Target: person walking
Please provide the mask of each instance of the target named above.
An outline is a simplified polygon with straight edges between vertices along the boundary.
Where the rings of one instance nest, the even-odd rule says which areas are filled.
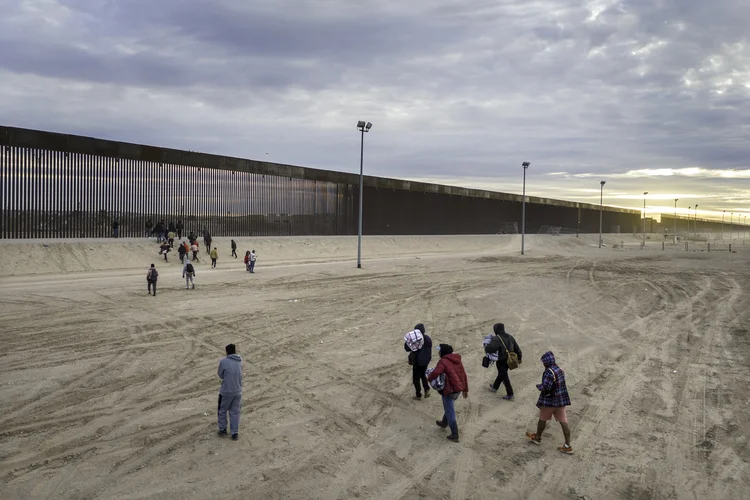
[[[193,261],[197,262],[199,261],[198,256],[198,254],[199,248],[197,239],[192,242],[192,244],[191,249],[193,257]]]
[[[114,219],[111,225],[113,232],[113,236],[114,238],[118,238],[119,236],[119,223],[117,219]]]
[[[205,245],[207,254],[208,253],[210,253],[211,248],[212,238],[207,228],[204,227],[203,232],[204,245]]]
[[[152,235],[153,231],[153,223],[151,219],[150,218],[146,221],[145,225],[146,237],[148,238]]]
[[[173,249],[175,236],[176,236],[174,231],[170,230],[168,233],[168,242],[171,249],[172,247]]]
[[[254,273],[254,269],[257,258],[257,256],[255,252],[255,250],[252,250],[249,256],[249,271],[250,273]]]
[[[218,257],[218,250],[215,246],[211,251],[210,253],[210,257],[212,262],[212,268],[216,268],[217,261]]]
[[[165,262],[167,262],[167,255],[170,251],[170,247],[169,242],[165,241],[161,243],[160,250],[160,254],[163,254]]]
[[[459,354],[453,352],[452,346],[445,344],[440,344],[438,348],[440,359],[434,369],[427,377],[429,382],[433,381],[441,374],[445,374],[445,382],[442,390],[439,391],[442,397],[444,412],[442,420],[435,421],[437,425],[442,428],[450,427],[451,433],[447,438],[452,441],[458,443],[459,441],[459,435],[454,404],[462,392],[464,398],[468,398],[468,381],[466,373]]]
[[[219,362],[218,372],[218,376],[222,381],[219,393],[218,402],[218,435],[222,437],[227,435],[227,413],[229,413],[229,424],[232,440],[238,440],[242,390],[242,358],[236,352],[236,348],[234,344],[230,344],[225,347],[226,357]]]
[[[195,289],[194,280],[195,273],[195,269],[189,258],[185,258],[185,263],[183,267],[182,275],[186,280],[186,288],[190,288]]]
[[[178,246],[178,252],[181,264],[185,262],[184,261],[185,257],[188,252],[186,248],[184,243],[180,243]]]
[[[486,354],[496,354],[497,358],[496,365],[498,374],[493,384],[490,384],[490,391],[497,392],[501,383],[505,385],[506,393],[503,399],[510,401],[514,400],[514,393],[508,373],[509,369],[508,361],[509,355],[509,351],[516,354],[519,365],[522,360],[522,352],[514,337],[506,332],[503,323],[496,323],[493,327],[495,335],[485,349]]]
[[[248,251],[247,250],[243,260],[246,266],[246,271],[249,272],[250,272],[250,252]]]
[[[421,400],[422,396],[421,388],[424,388],[424,398],[430,397],[430,386],[426,376],[426,371],[431,360],[432,341],[430,337],[425,334],[425,329],[424,325],[420,323],[415,326],[413,331],[406,334],[404,338],[404,348],[409,354],[409,364],[412,365],[413,384],[416,392],[414,400]]]
[[[539,445],[547,422],[551,420],[553,416],[561,425],[565,441],[563,445],[557,448],[560,452],[567,454],[573,454],[573,449],[571,443],[571,435],[566,413],[566,406],[570,406],[571,404],[565,381],[565,373],[557,364],[553,353],[549,350],[540,358],[545,369],[543,373],[541,384],[535,385],[540,392],[537,405],[540,410],[536,433],[525,433],[532,443]]]
[[[178,240],[179,239],[182,240],[182,233],[184,228],[183,224],[181,220],[178,220],[176,227]]]
[[[158,276],[158,272],[156,269],[154,264],[152,262],[151,266],[147,272],[146,279],[147,277],[147,282],[148,294],[151,295],[153,287],[153,296],[157,295],[156,294],[156,287]]]
[[[234,239],[232,239],[231,242],[231,248],[232,254],[231,254],[235,259],[238,258],[236,251],[237,247],[237,245]]]

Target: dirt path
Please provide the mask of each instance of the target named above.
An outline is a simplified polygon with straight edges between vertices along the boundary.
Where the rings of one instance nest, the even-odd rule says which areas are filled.
[[[380,256],[358,271],[348,262],[274,264],[253,275],[234,270],[199,268],[196,290],[186,290],[178,274],[163,272],[157,297],[147,296],[142,275],[119,271],[0,280],[0,498],[201,499],[205,498],[426,499],[528,498],[707,499],[743,498],[750,484],[749,335],[748,255],[597,251],[583,242],[530,239],[530,255],[523,259],[502,249],[434,255]],[[457,401],[461,444],[449,443],[433,422],[443,414],[439,395],[416,403],[401,336],[417,322],[424,322],[435,343],[450,343],[463,357],[470,381],[470,398]],[[569,410],[576,455],[566,456],[554,451],[562,438],[558,425],[552,423],[540,448],[526,443],[524,432],[535,427],[541,353],[552,349],[567,374],[573,405]],[[235,342],[246,361],[240,442],[215,437],[216,366],[228,342]],[[486,389],[497,371],[481,368],[481,340],[496,321],[503,321],[524,349],[524,364],[511,374],[517,400],[508,403]]]

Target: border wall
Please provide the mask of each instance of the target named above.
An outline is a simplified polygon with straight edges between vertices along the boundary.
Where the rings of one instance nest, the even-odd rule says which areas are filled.
[[[353,235],[358,231],[359,175],[79,136],[0,126],[0,238],[68,238],[113,236],[112,222],[117,221],[119,237],[144,236],[146,221],[183,222],[185,233],[207,229],[216,236]],[[371,235],[490,234],[521,230],[522,195],[495,192],[370,176],[364,176],[363,234]],[[535,233],[545,226],[558,226],[574,232],[597,233],[600,206],[527,196],[526,211],[526,233]],[[603,207],[604,233],[631,232],[640,227],[640,211]]]

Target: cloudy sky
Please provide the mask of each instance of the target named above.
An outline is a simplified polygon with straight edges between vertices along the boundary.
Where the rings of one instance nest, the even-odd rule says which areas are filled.
[[[605,204],[641,208],[645,190],[649,209],[671,211],[676,197],[682,214],[697,203],[702,216],[750,212],[750,0],[381,0],[366,2],[335,0],[0,0],[0,123],[351,172],[359,171],[360,137],[355,124],[360,118],[375,124],[365,138],[365,170],[369,174],[521,193],[522,161],[529,161],[527,194],[599,203],[599,180],[605,180]]]

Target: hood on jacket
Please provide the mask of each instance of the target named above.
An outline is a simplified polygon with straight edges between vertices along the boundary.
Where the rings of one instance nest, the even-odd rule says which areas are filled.
[[[496,323],[493,327],[494,333],[497,334],[505,333],[504,323]]]
[[[423,335],[425,332],[425,327],[423,324],[419,323],[414,328],[415,330],[419,330]]]
[[[542,355],[541,360],[544,366],[547,367],[551,366],[556,364],[555,358],[553,352],[549,351]]]
[[[227,356],[226,357],[235,361],[242,362],[242,359],[240,355],[236,354],[231,354]]]
[[[453,353],[453,347],[447,344],[441,344],[438,346],[438,350],[441,358],[448,355]]]
[[[454,365],[458,365],[461,364],[461,355],[456,353],[451,353],[443,355],[441,350],[441,360],[444,360]]]

